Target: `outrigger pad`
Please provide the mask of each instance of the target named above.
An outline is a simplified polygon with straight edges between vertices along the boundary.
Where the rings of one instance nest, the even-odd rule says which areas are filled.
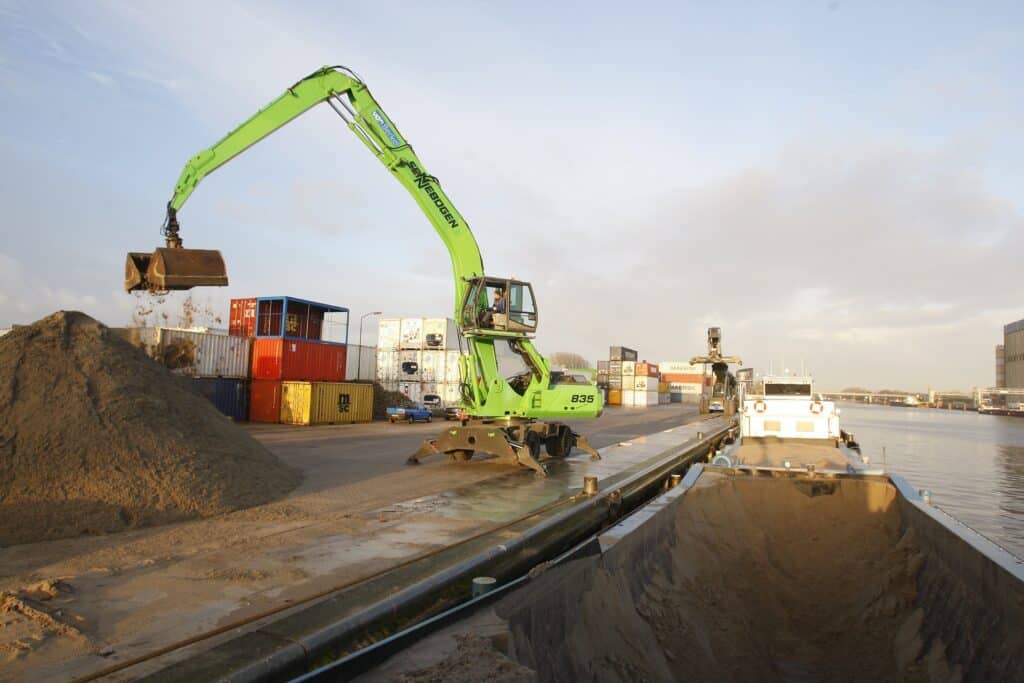
[[[530,453],[526,446],[510,441],[505,431],[495,426],[484,424],[462,426],[446,428],[437,438],[425,440],[419,450],[407,459],[407,464],[419,464],[422,459],[441,454],[463,454],[482,453],[496,456],[501,460],[510,464],[518,464],[533,469],[539,476],[547,476],[546,469]],[[469,460],[470,455],[458,459]]]

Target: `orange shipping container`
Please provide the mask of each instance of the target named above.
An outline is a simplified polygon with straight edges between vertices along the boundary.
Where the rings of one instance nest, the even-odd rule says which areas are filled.
[[[249,419],[254,422],[279,422],[282,390],[282,382],[267,380],[255,380],[251,382],[250,392]]]
[[[646,362],[637,362],[635,368],[635,376],[654,377],[658,377],[659,373],[657,364],[648,363]]]
[[[701,374],[667,373],[666,373],[661,376],[662,382],[670,383],[702,384],[704,380],[704,376]]]
[[[340,382],[345,380],[347,346],[315,341],[274,338],[257,338],[253,340],[252,373],[253,379]]]
[[[622,393],[621,389],[609,389],[607,401],[608,405],[622,405]]]

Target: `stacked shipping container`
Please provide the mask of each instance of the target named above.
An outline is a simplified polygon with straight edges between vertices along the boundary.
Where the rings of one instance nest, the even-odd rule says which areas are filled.
[[[662,382],[667,384],[671,402],[700,403],[705,377],[705,366],[701,364],[693,364],[683,361],[666,361],[659,364]]]
[[[231,300],[229,334],[239,337],[251,337],[252,349],[250,366],[249,419],[253,421],[307,424],[365,421],[372,419],[372,387],[368,393],[357,384],[344,384],[347,374],[347,355],[348,309],[291,297],[265,297]]]
[[[679,399],[674,397],[672,381],[679,378],[666,372],[666,365],[672,370],[679,370],[671,364],[665,364],[658,366],[644,360],[640,360],[636,350],[622,346],[613,346],[608,349],[608,360],[598,360],[597,369],[597,385],[607,390],[607,405],[631,405],[644,408],[654,405],[664,404]]]
[[[609,352],[609,361],[598,361],[598,385],[607,389],[607,405],[615,405],[645,407],[653,406],[668,402],[668,395],[660,381],[660,374],[656,365],[643,361],[639,361],[637,351],[626,347],[612,346]]]
[[[453,320],[446,318],[395,318],[380,320],[378,324],[377,379],[387,389],[401,392],[413,400],[433,406],[456,406],[461,402],[460,389],[461,376],[457,329]]]

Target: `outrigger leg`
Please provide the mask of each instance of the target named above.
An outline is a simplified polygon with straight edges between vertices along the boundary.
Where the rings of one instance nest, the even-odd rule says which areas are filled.
[[[540,476],[547,476],[545,468],[538,460],[540,449],[540,441],[529,432],[522,442],[512,440],[504,427],[485,423],[469,424],[446,428],[437,438],[425,440],[419,450],[408,458],[407,464],[419,464],[422,459],[436,455],[447,454],[452,460],[461,461],[469,460],[475,452],[493,455],[510,464],[516,464],[531,468]]]
[[[576,447],[577,447],[589,454],[591,460],[600,460],[601,458],[597,450],[593,448],[585,436],[576,432],[572,432]]]

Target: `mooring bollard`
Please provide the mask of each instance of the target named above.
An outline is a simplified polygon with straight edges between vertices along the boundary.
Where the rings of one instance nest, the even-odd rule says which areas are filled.
[[[671,474],[669,481],[669,488],[674,488],[680,484],[682,479],[682,474]]]
[[[598,480],[596,476],[584,476],[583,491],[584,495],[591,496],[596,494],[598,490]]]
[[[475,577],[472,581],[472,585],[471,594],[473,598],[479,597],[493,590],[496,586],[497,580],[493,577]]]

